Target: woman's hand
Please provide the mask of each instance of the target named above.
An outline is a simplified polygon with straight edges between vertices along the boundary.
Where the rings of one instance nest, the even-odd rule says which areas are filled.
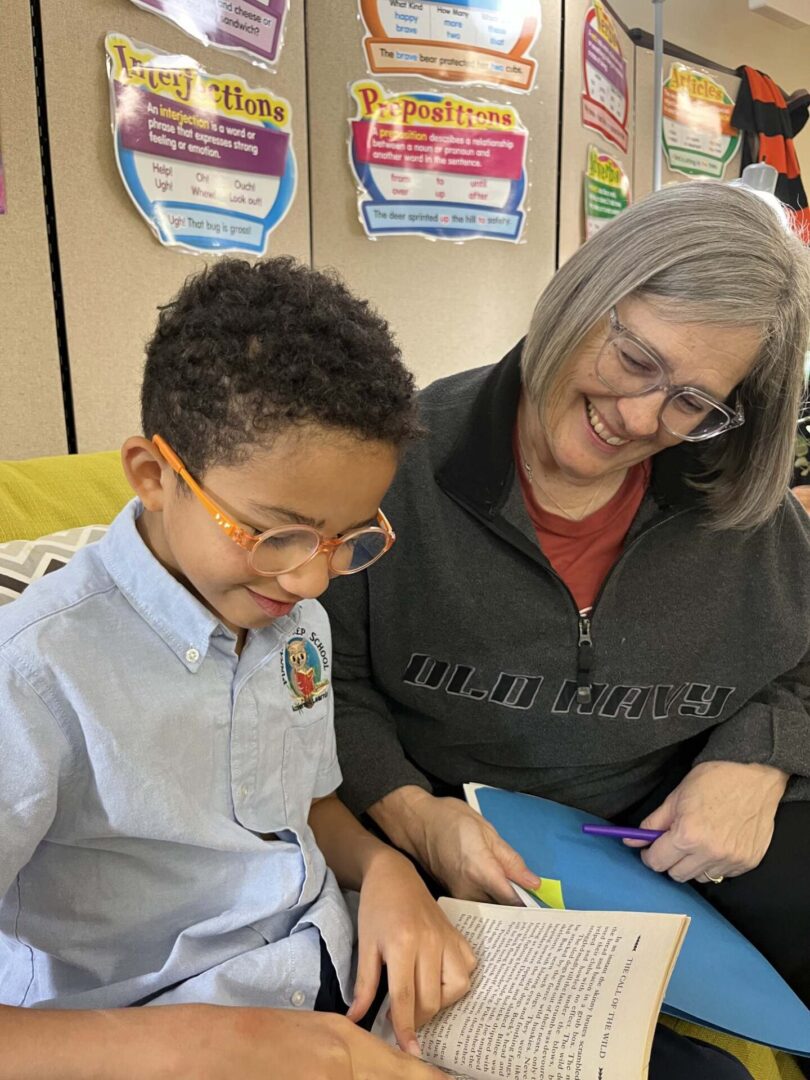
[[[402,787],[370,807],[369,812],[396,845],[411,854],[456,898],[512,904],[520,904],[510,882],[532,889],[539,887],[540,879],[528,869],[520,855],[505,842],[485,819],[460,800],[453,798],[436,798],[418,787]]]
[[[680,882],[695,880],[705,883],[712,878],[739,876],[756,867],[765,855],[772,838],[775,814],[789,778],[787,774],[771,766],[725,762],[705,762],[694,767],[659,807],[641,822],[641,827],[665,831],[664,835],[644,850],[641,857],[647,866]],[[624,841],[629,846],[642,846],[639,841]]]
[[[465,938],[452,927],[408,860],[393,849],[383,847],[366,871],[361,888],[358,921],[359,952],[354,997],[348,1016],[353,1021],[363,1017],[372,1003],[379,981],[382,964],[386,965],[391,1006],[391,1020],[400,1048],[418,1056],[420,1052],[415,1030],[433,1017],[439,1010],[455,1002],[467,992],[476,962],[475,957]]]

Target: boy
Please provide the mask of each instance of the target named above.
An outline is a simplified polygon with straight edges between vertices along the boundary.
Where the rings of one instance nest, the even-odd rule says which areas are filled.
[[[255,264],[225,259],[190,280],[162,313],[148,351],[141,398],[144,436],[127,439],[121,453],[135,496],[102,539],[0,611],[0,997],[0,1080],[151,1077],[404,1078],[423,1080],[439,1074],[351,1025],[368,1011],[385,963],[400,1047],[418,1055],[415,1027],[466,991],[474,960],[464,940],[448,925],[406,859],[367,834],[333,795],[341,780],[333,736],[329,625],[317,598],[335,573],[355,572],[386,553],[394,537],[379,505],[395,471],[399,450],[418,432],[411,380],[383,321],[336,280],[282,258]],[[358,971],[348,1020],[334,1014],[347,996],[352,927],[335,881],[360,890]]]

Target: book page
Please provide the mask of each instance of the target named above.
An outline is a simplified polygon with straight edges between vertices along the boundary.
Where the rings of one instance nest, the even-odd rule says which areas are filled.
[[[688,922],[684,916],[617,912],[587,912],[513,908],[444,899],[438,901],[450,920],[469,941],[479,959],[469,995],[424,1026],[418,1034],[424,1059],[456,1075],[476,1080],[641,1080],[646,1075],[653,1032],[663,994]]]
[[[392,1046],[397,1046],[396,1038],[392,1024],[387,1014],[390,1008],[390,997],[386,995],[381,1005],[370,1032]],[[453,1080],[475,1080],[475,1078],[437,1066]]]

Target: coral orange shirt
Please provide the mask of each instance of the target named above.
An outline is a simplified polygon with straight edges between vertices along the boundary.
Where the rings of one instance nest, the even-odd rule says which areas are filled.
[[[547,511],[538,505],[532,485],[522,466],[518,450],[514,456],[526,507],[536,532],[540,548],[573,596],[580,613],[587,614],[592,607],[602,585],[610,570],[619,557],[628,531],[636,515],[649,483],[651,468],[649,459],[630,468],[621,487],[608,503],[582,520],[574,521]]]

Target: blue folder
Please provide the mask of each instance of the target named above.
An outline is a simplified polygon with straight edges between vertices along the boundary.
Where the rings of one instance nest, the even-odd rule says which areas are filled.
[[[601,818],[540,798],[477,785],[473,786],[480,811],[536,874],[560,880],[567,909],[641,911],[686,914],[692,920],[665,996],[664,1012],[799,1055],[810,1056],[810,1011],[763,956],[691,886],[680,884],[645,867],[637,851],[614,839],[588,836],[580,832],[583,822],[605,823]]]

